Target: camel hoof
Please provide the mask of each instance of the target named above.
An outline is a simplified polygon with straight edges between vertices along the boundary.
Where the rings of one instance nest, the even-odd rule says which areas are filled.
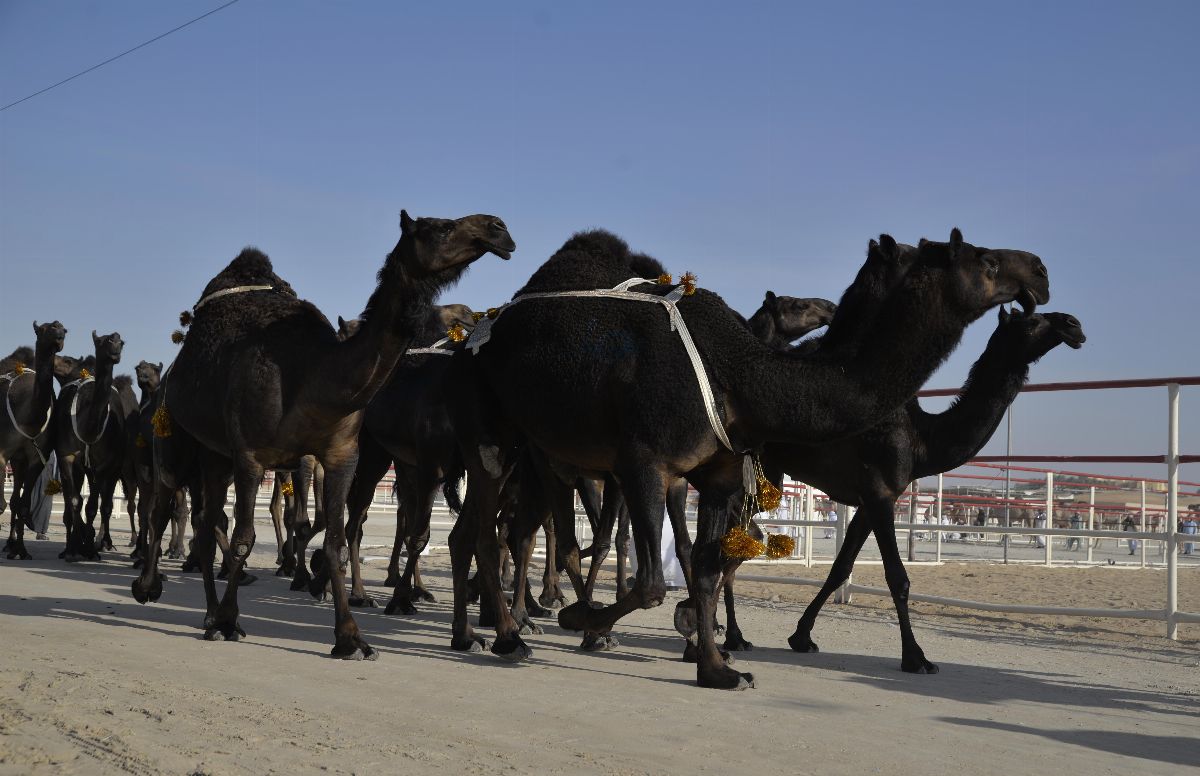
[[[205,630],[204,639],[208,641],[221,641],[236,642],[246,638],[246,632],[235,622],[233,623],[214,623]]]
[[[748,673],[741,673],[723,666],[715,671],[706,671],[702,669],[698,671],[697,680],[698,685],[706,688],[730,690],[744,690],[756,687],[753,675]]]
[[[390,615],[394,614],[398,612],[404,615],[414,615],[420,613],[407,596],[393,596],[385,608],[385,614]]]
[[[804,653],[815,653],[819,652],[819,648],[811,639],[808,631],[802,631],[798,629],[794,634],[787,639],[789,645],[793,651]]]
[[[527,602],[526,609],[528,616],[540,618],[549,618],[554,616],[554,611],[543,607],[537,604]]]
[[[280,566],[275,570],[274,575],[278,577],[285,577],[290,576],[287,570],[284,566]]]
[[[491,652],[506,661],[515,663],[527,660],[532,657],[534,651],[517,636],[506,636],[497,639],[491,647]]]
[[[543,635],[544,631],[541,626],[533,622],[527,616],[518,620],[519,626],[519,635]]]
[[[199,562],[192,556],[188,556],[184,561],[181,567],[181,572],[186,573],[197,573],[202,571],[202,568]]]
[[[259,578],[255,575],[249,574],[244,571],[242,571],[238,582],[239,586],[247,586],[255,583]]]
[[[452,637],[451,648],[457,651],[472,653],[482,653],[489,645],[486,639],[476,635],[472,635],[468,637]]]
[[[753,651],[753,644],[744,639],[740,633],[734,633],[726,638],[722,646],[725,651]]]
[[[560,594],[550,593],[544,592],[538,596],[538,603],[547,609],[554,611],[561,609],[565,604],[565,598]]]
[[[611,651],[619,647],[619,641],[615,638],[607,634],[599,634],[591,632],[586,632],[581,645],[581,649],[588,652],[600,652]]]
[[[901,670],[907,673],[920,674],[937,674],[940,670],[938,666],[929,661],[922,654],[914,658],[902,658]]]
[[[310,573],[305,568],[297,569],[290,585],[290,590],[297,591],[307,590],[312,580]]]
[[[337,643],[330,652],[331,657],[338,659],[350,661],[376,661],[379,653],[360,638],[356,638],[346,643]]]
[[[348,602],[351,607],[367,608],[377,608],[378,606],[377,602],[370,595],[357,596],[351,595],[348,600]]]
[[[429,603],[436,603],[437,600],[434,594],[423,588],[417,587],[419,588],[414,588],[412,595],[414,601],[423,601]]]

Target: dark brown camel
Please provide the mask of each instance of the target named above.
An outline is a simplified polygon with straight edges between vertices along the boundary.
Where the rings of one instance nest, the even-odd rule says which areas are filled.
[[[396,536],[389,565],[389,581],[395,590],[386,612],[416,613],[412,600],[430,595],[414,583],[419,557],[428,541],[430,517],[436,492],[453,467],[458,452],[446,405],[445,376],[449,366],[451,350],[442,352],[405,353],[400,359],[388,382],[379,390],[366,409],[359,441],[359,459],[354,481],[347,496],[347,533],[351,540],[352,587],[349,600],[352,606],[375,606],[364,590],[359,559],[361,529],[377,486],[394,461],[396,478],[397,514]],[[442,350],[453,343],[446,334],[453,327],[471,327],[474,323],[470,308],[464,305],[431,306],[421,329],[413,336],[411,351]],[[399,552],[406,547],[408,556],[402,576],[398,574]]]
[[[162,363],[152,363],[142,360],[135,368],[135,377],[141,393],[136,417],[127,431],[127,447],[136,483],[137,497],[138,530],[135,549],[132,555],[136,562],[133,567],[138,568],[144,558],[148,527],[154,500],[154,475],[155,467],[152,448],[153,432],[153,417],[161,403],[159,393],[163,368]],[[181,487],[175,494],[175,507],[171,521],[171,535],[167,552],[169,558],[176,559],[183,557],[187,513],[185,491]]]
[[[5,372],[0,372],[0,391],[5,407],[0,414],[0,471],[9,463],[13,468],[12,513],[9,538],[5,550],[7,559],[33,559],[24,544],[24,527],[30,516],[32,491],[43,469],[45,460],[53,449],[54,422],[52,417],[54,405],[53,370],[55,354],[62,349],[67,331],[59,321],[40,324],[34,321],[35,345],[33,357],[29,362],[10,361]],[[28,355],[19,349],[13,357]]]
[[[81,492],[85,478],[90,478],[94,489],[100,491],[103,503],[99,506],[103,515],[111,515],[113,490],[120,474],[125,452],[125,423],[128,415],[127,398],[114,384],[113,367],[119,362],[124,343],[117,332],[99,337],[93,330],[96,364],[95,375],[65,385],[57,398],[55,408],[55,445],[64,499],[64,520],[67,530],[67,543],[62,555],[68,562],[97,559],[105,537],[96,535],[94,524],[95,511],[84,520]]]
[[[295,469],[304,455],[315,455],[325,470],[324,506],[327,523],[324,550],[330,570],[335,608],[335,657],[350,659],[374,658],[376,653],[361,636],[349,608],[343,570],[348,559],[343,510],[358,457],[358,437],[365,408],[390,375],[439,291],[459,278],[468,265],[490,252],[507,259],[516,247],[503,222],[494,216],[474,215],[457,219],[413,218],[401,212],[401,237],[384,264],[357,333],[343,342],[318,308],[297,298],[289,285],[275,274],[267,256],[247,248],[206,287],[195,309],[191,328],[165,382],[165,408],[170,418],[171,449],[176,467],[189,452],[196,457],[203,477],[203,530],[198,531],[207,604],[206,639],[237,640],[245,635],[238,621],[237,593],[244,563],[254,544],[254,500],[265,469]],[[234,525],[230,540],[234,564],[223,599],[218,600],[212,570],[214,527],[223,511],[230,474],[235,488]],[[162,592],[156,554],[151,553],[132,590],[137,601],[157,599]],[[149,546],[164,523],[166,507],[157,496]]]
[[[27,367],[31,368],[35,360],[35,354],[34,349],[28,346],[18,346],[10,355],[0,359],[0,376],[14,374],[19,366],[23,368]],[[5,465],[0,465],[0,516],[6,511],[8,503],[4,493],[7,474],[7,469]]]
[[[115,488],[119,482],[122,487],[126,511],[131,525],[130,546],[136,546],[137,529],[135,517],[137,486],[133,460],[129,452],[132,439],[128,437],[129,429],[138,421],[138,402],[132,391],[132,378],[127,375],[118,375],[113,378],[113,388],[118,396],[117,404],[122,417],[120,424],[124,436],[119,461],[109,466],[113,471],[101,479],[97,469],[85,467],[85,475],[89,493],[84,512],[88,525],[93,525],[98,511],[101,518],[101,530],[96,542],[97,550],[113,550],[110,522]]]
[[[479,650],[483,640],[471,633],[465,609],[467,563],[473,553],[478,557],[484,592],[502,610],[490,517],[521,437],[559,463],[586,472],[613,472],[629,505],[639,563],[635,589],[615,605],[596,610],[582,600],[558,613],[563,627],[605,634],[624,613],[660,604],[665,594],[658,548],[666,486],[683,475],[700,493],[698,532],[692,558],[692,590],[699,641],[698,683],[728,689],[751,686],[752,677],[728,668],[714,641],[713,613],[722,564],[719,541],[727,530],[730,502],[741,495],[745,456],[725,449],[705,420],[707,411],[692,378],[692,365],[659,304],[619,300],[564,298],[530,301],[507,309],[491,327],[491,338],[474,356],[469,349],[454,357],[455,423],[470,482],[463,513],[451,535],[455,596],[453,647]],[[989,308],[1018,298],[1032,305],[1048,299],[1047,273],[1036,255],[1018,251],[994,251],[969,245],[955,229],[948,243],[921,242],[914,265],[879,310],[873,329],[856,356],[842,364],[819,363],[772,351],[756,339],[716,295],[699,289],[677,303],[700,353],[728,436],[738,452],[768,441],[824,442],[867,429],[905,403],[957,343],[965,327]],[[628,278],[629,252],[623,242],[608,233],[576,234],[517,294],[612,287]],[[530,655],[509,612],[501,611],[493,653],[517,659]],[[567,554],[568,570],[578,574],[578,548]],[[639,286],[636,290],[664,296],[665,287]]]
[[[1000,309],[997,327],[952,406],[939,414],[925,412],[914,398],[881,423],[856,436],[817,447],[782,443],[768,443],[763,452],[763,467],[769,478],[784,473],[818,488],[838,502],[859,507],[848,528],[847,535],[823,587],[801,617],[788,643],[798,652],[819,651],[809,634],[826,599],[849,578],[856,558],[869,534],[874,533],[883,561],[886,580],[897,611],[902,639],[902,670],[914,673],[937,673],[937,666],[926,659],[912,632],[908,611],[909,582],[897,544],[894,526],[894,503],[913,480],[949,471],[968,461],[986,444],[1027,379],[1030,365],[1063,342],[1076,350],[1087,340],[1077,319],[1061,313],[1023,315]]]
[[[749,318],[747,324],[756,337],[773,349],[783,351],[790,349],[794,341],[830,323],[838,306],[826,299],[783,296],[767,291],[762,305]],[[600,566],[606,559],[611,546],[614,527],[618,527],[617,568],[617,597],[622,598],[628,593],[626,572],[628,539],[628,514],[621,491],[610,476],[606,480],[600,519],[593,521],[593,539],[592,558],[585,588],[590,600]],[[690,558],[692,543],[686,527],[685,505],[687,492],[686,481],[680,480],[668,491],[667,510],[674,531],[676,554],[687,578],[690,574]],[[581,550],[581,558],[589,553]]]

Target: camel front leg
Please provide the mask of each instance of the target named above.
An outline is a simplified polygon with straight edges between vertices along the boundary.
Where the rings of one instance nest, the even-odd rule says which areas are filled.
[[[721,539],[729,522],[729,503],[735,489],[718,481],[700,489],[700,497],[697,538],[693,546],[691,598],[696,604],[697,681],[700,686],[719,689],[745,689],[755,686],[752,674],[739,672],[727,666],[725,657],[716,646],[714,624],[716,597],[719,581],[722,575]]]
[[[857,510],[848,527],[844,542],[828,573],[826,581],[802,615],[792,636],[788,637],[788,643],[795,652],[819,652],[819,648],[811,638],[811,631],[824,604],[831,595],[849,579],[856,559],[870,533],[871,513],[872,508],[865,505]]]
[[[901,670],[909,673],[926,674],[937,674],[940,667],[927,660],[913,633],[909,617],[908,605],[910,584],[897,543],[894,524],[893,502],[889,502],[886,511],[873,512],[872,529],[876,537],[885,571],[885,578],[897,612],[902,639],[902,653]]]
[[[239,623],[238,590],[243,581],[243,570],[255,542],[253,519],[256,495],[264,475],[264,469],[247,456],[239,455],[233,461],[233,478],[235,494],[233,531],[226,540],[216,528],[222,523],[228,523],[224,511],[227,478],[223,474],[229,470],[229,462],[215,454],[207,454],[203,464],[205,479],[203,511],[206,527],[202,558],[207,594],[208,576],[211,572],[211,541],[215,540],[222,545],[228,577],[225,592],[216,608],[206,620],[205,639],[215,641],[237,641],[247,636]]]

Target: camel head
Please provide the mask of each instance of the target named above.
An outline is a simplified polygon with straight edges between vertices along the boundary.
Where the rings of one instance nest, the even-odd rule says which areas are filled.
[[[153,392],[159,387],[161,376],[163,366],[161,362],[155,364],[143,360],[138,363],[135,368],[135,377],[140,390],[144,392]]]
[[[95,355],[90,355],[80,358],[68,356],[56,356],[54,366],[54,376],[59,383],[64,385],[80,378],[83,368],[93,373],[95,372]]]
[[[96,351],[96,357],[97,363],[106,362],[112,364],[119,364],[124,343],[119,334],[115,332],[107,335],[98,336],[93,329],[92,336]]]
[[[54,353],[60,352],[64,346],[67,330],[58,320],[48,323],[39,324],[33,320],[33,329],[35,334],[37,349],[43,353],[45,348],[49,348]]]
[[[1079,321],[1073,316],[1055,312],[1026,314],[1010,312],[1001,306],[998,315],[998,324],[987,345],[987,351],[1002,353],[1010,363],[1025,365],[1034,363],[1051,350],[1064,343],[1074,349],[1080,348],[1086,339]]]
[[[456,325],[460,325],[469,328],[473,327],[475,323],[471,308],[462,304],[450,304],[436,307],[435,310],[439,318],[439,330],[444,331],[448,330]]]
[[[868,244],[867,259],[860,271],[860,277],[867,272],[885,290],[893,289],[903,280],[917,257],[917,252],[914,246],[896,242],[889,234],[880,234],[878,241],[871,239]]]
[[[1033,313],[1037,305],[1050,301],[1048,271],[1038,256],[1025,251],[979,247],[965,242],[961,232],[955,227],[946,243],[921,240],[917,249],[917,263],[925,269],[940,273],[944,303],[964,311],[970,316],[977,317],[993,306],[1015,301],[1019,303],[1027,315]]]
[[[435,275],[445,270],[470,264],[489,252],[507,261],[516,246],[503,221],[496,216],[477,214],[456,219],[424,218],[413,219],[402,209],[401,216],[401,239],[397,248],[401,250],[402,262],[407,271],[416,275]]]
[[[768,313],[773,320],[776,332],[790,342],[830,323],[837,308],[833,302],[819,298],[801,298],[786,296],[778,296],[771,291],[766,291],[762,309]]]
[[[361,326],[362,321],[359,319],[346,320],[339,315],[338,318],[337,337],[339,341],[344,341],[354,336],[358,331]]]

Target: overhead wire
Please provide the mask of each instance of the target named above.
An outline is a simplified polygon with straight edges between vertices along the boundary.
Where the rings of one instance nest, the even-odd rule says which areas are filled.
[[[114,56],[47,87],[1,107],[0,112],[4,111],[49,91],[108,64],[185,28],[235,4],[241,0],[230,0],[222,5],[209,11],[208,12]]]

